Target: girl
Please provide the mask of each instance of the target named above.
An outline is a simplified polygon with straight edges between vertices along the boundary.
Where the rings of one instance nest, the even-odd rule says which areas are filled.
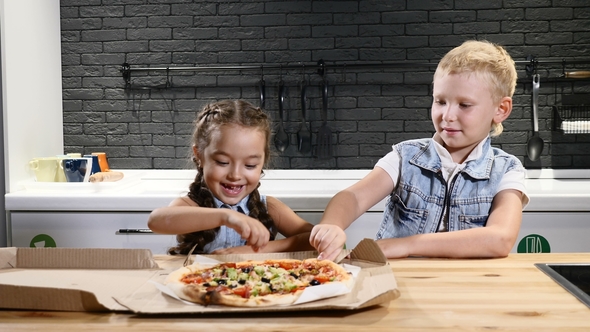
[[[444,55],[435,72],[433,83],[433,102],[431,112],[435,133],[432,138],[405,141],[393,146],[393,150],[379,161],[371,172],[359,182],[335,195],[328,205],[320,223],[314,227],[310,240],[322,258],[333,259],[338,255],[346,238],[343,230],[368,209],[385,197],[389,197],[381,226],[376,236],[378,244],[388,258],[415,256],[446,257],[502,257],[508,255],[517,239],[522,217],[522,210],[529,201],[524,184],[525,170],[517,158],[491,145],[490,137],[499,135],[502,131],[502,122],[510,115],[517,76],[514,61],[502,47],[484,41],[468,41]]]
[[[267,164],[270,156],[270,138],[271,134],[269,117],[259,108],[245,101],[239,100],[231,101],[226,100],[206,105],[195,121],[192,150],[197,171],[196,179],[190,186],[189,193],[172,201],[169,206],[156,209],[149,215],[148,227],[156,233],[177,234],[179,245],[168,250],[170,254],[188,254],[194,246],[194,253],[209,253],[220,254],[235,253],[296,251],[313,249],[308,241],[312,226],[297,215],[286,205],[273,197],[261,195],[258,190],[260,178],[263,174],[263,166]],[[285,236],[285,239],[275,240],[277,232]]]

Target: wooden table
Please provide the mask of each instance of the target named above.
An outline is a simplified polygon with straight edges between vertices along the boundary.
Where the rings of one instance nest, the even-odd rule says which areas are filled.
[[[401,294],[399,298],[387,304],[359,311],[323,311],[294,313],[290,312],[267,314],[167,316],[138,316],[133,314],[111,313],[56,312],[0,310],[0,331],[90,331],[94,330],[181,331],[358,331],[394,330],[399,331],[436,330],[471,330],[590,331],[590,309],[535,267],[533,263],[590,263],[590,253],[576,254],[513,254],[503,259],[452,260],[448,259],[419,259],[415,258],[390,261]],[[177,258],[157,256],[158,263],[164,267]]]

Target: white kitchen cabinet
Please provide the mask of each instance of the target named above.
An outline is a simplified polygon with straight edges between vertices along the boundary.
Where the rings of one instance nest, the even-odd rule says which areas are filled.
[[[21,247],[44,247],[115,248],[148,248],[155,254],[165,254],[169,247],[176,245],[175,236],[156,234],[141,231],[147,229],[148,212],[52,212],[39,211],[39,212],[11,212],[12,238],[12,246]],[[347,235],[346,248],[353,248],[364,238],[374,238],[381,219],[381,213],[365,213],[346,230]],[[297,212],[301,217],[313,224],[319,223],[323,212]],[[124,233],[119,230],[140,230],[135,233]]]
[[[147,219],[150,212],[57,212],[39,211],[35,212],[11,212],[12,246],[23,247],[42,247],[46,246],[90,248],[148,248],[155,254],[165,254],[169,247],[176,245],[175,235],[162,235],[142,231],[147,229]],[[511,252],[590,252],[590,231],[588,227],[590,220],[590,212],[525,212],[517,241]],[[374,238],[382,218],[382,212],[367,212],[354,222],[345,231],[347,235],[346,248],[353,248],[364,238]],[[304,219],[313,224],[318,224],[323,213],[319,211],[296,212]],[[120,230],[130,230],[132,233],[124,233]]]
[[[12,246],[21,247],[47,247],[110,248],[146,248],[151,250],[153,254],[165,254],[169,247],[176,245],[175,235],[165,235],[142,232],[134,233],[123,233],[119,230],[146,230],[149,212],[56,212],[11,212]]]
[[[571,252],[590,252],[590,212],[523,212],[523,220],[517,241],[512,252],[528,252],[532,253],[541,252],[552,252],[556,253]]]
[[[90,248],[148,248],[155,254],[165,254],[168,248],[176,245],[175,235],[152,234],[141,230],[148,230],[146,225],[149,212],[76,212],[36,211],[34,212],[12,212],[10,215],[12,231],[12,246],[21,247],[43,247],[48,246]],[[525,212],[517,241],[511,252],[590,252],[590,212]],[[346,248],[353,248],[364,238],[374,238],[382,218],[382,212],[367,212],[354,222],[345,231],[347,235]],[[296,213],[312,224],[318,224],[323,214],[319,211],[303,211]],[[125,233],[120,230],[130,230],[132,233]]]

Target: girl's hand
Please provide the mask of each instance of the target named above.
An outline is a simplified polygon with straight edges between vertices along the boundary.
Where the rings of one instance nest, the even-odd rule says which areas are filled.
[[[319,253],[318,259],[322,259],[335,260],[342,250],[346,240],[346,235],[343,229],[335,225],[327,224],[317,224],[312,230],[310,237],[310,243]]]
[[[247,246],[242,246],[227,248],[223,248],[213,251],[212,254],[220,255],[235,254],[249,254],[256,253],[256,252],[252,246],[246,245]]]
[[[269,242],[270,234],[267,228],[258,220],[238,212],[227,209],[228,215],[224,221],[224,225],[233,229],[251,246],[254,251],[258,251],[258,249],[264,247]]]

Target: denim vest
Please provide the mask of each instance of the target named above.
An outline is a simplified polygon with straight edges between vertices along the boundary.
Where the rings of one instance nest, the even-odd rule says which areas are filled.
[[[246,240],[242,239],[239,233],[238,233],[233,229],[222,225],[213,241],[205,245],[203,251],[205,253],[211,253],[219,249],[227,248],[246,245]],[[214,201],[217,208],[227,208],[248,215],[250,211],[247,206],[250,196],[247,196],[235,205],[229,206],[231,205],[226,204],[214,197]],[[260,197],[261,201],[266,205],[266,196],[261,194]]]
[[[441,175],[441,162],[431,138],[405,141],[394,146],[401,158],[399,182],[387,201],[382,221],[375,239],[405,237],[417,234],[438,232],[440,223],[444,221],[445,209],[448,216],[448,232],[486,226],[492,202],[505,172],[523,167],[520,161],[515,157],[491,146],[491,141],[489,137],[482,147],[482,154],[478,159],[468,161],[463,169],[447,183]]]

